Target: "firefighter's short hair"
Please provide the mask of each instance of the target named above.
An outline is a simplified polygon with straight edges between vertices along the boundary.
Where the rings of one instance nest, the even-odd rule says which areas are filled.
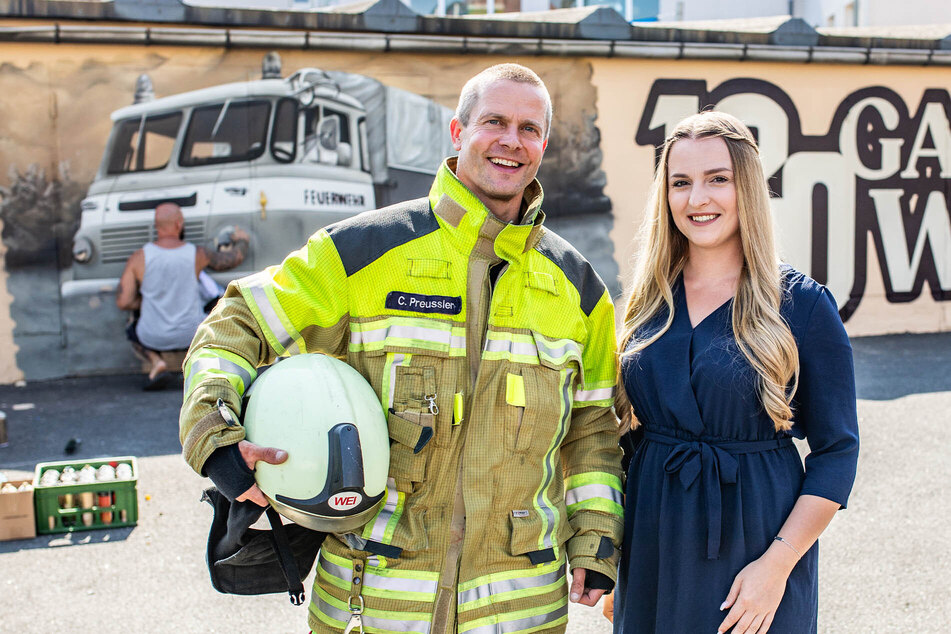
[[[546,86],[539,76],[529,68],[515,63],[505,63],[492,66],[482,71],[467,81],[462,90],[455,113],[455,117],[463,126],[468,125],[471,113],[486,86],[498,80],[507,80],[531,85],[540,89],[544,96],[546,105],[545,138],[547,139],[551,128],[552,112],[551,98]]]

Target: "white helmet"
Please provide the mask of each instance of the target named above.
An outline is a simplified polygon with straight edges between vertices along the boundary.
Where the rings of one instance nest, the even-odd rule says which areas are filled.
[[[389,439],[385,417],[377,395],[363,377],[348,364],[322,354],[303,354],[283,360],[261,374],[251,387],[243,418],[247,439],[258,445],[286,450],[289,458],[279,466],[258,461],[255,471],[256,482],[276,510],[293,522],[316,531],[342,533],[356,529],[371,519],[383,501],[389,465]]]

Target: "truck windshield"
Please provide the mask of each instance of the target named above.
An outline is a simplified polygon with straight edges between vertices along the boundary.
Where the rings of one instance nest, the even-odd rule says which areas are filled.
[[[180,165],[184,167],[252,160],[262,155],[265,151],[270,105],[268,101],[229,102],[195,108],[189,121],[179,161]]]
[[[182,112],[175,112],[159,115],[153,115],[122,120],[116,124],[111,151],[107,166],[107,174],[118,174],[162,169],[168,164],[182,120]]]

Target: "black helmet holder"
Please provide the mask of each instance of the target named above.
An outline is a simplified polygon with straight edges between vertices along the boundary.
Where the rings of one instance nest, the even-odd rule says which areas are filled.
[[[252,502],[233,502],[212,486],[204,491],[201,499],[212,506],[214,513],[206,550],[206,558],[213,588],[225,594],[253,595],[288,592],[292,604],[301,605],[306,600],[302,582],[313,566],[319,549],[326,535],[295,524],[284,525],[278,513],[270,507],[266,509]],[[272,530],[250,528],[266,511]]]

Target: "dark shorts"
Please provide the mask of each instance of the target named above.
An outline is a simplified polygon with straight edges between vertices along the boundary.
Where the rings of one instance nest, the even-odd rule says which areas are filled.
[[[145,351],[155,352],[155,353],[160,354],[163,352],[179,352],[183,350],[187,350],[187,348],[167,350],[158,350],[150,348],[142,344],[137,335],[136,328],[138,321],[138,314],[136,313],[132,320],[127,325],[125,329],[128,340],[135,346]]]
[[[138,314],[126,325],[126,331],[127,339],[133,343],[142,346],[142,345],[137,335],[136,329],[138,321]]]

